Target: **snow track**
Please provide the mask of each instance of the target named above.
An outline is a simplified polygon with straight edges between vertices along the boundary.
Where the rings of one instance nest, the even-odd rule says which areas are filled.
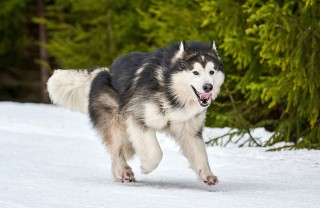
[[[214,173],[219,177],[220,183],[213,187],[208,187],[197,180],[195,175],[188,167],[187,160],[181,155],[173,142],[162,134],[158,134],[161,146],[164,152],[163,160],[155,171],[148,175],[139,174],[139,161],[135,159],[129,162],[135,172],[138,182],[133,184],[113,183],[112,178],[110,160],[103,146],[93,131],[86,116],[49,105],[31,104],[25,104],[2,102],[0,106],[0,208],[73,208],[90,207],[95,208],[104,207],[108,208],[149,207],[182,207],[187,208],[216,207],[220,208],[249,207],[257,208],[264,207],[298,208],[303,207],[310,208],[320,206],[320,151],[311,151],[303,150],[295,151],[265,152],[265,148],[208,147],[209,160]]]

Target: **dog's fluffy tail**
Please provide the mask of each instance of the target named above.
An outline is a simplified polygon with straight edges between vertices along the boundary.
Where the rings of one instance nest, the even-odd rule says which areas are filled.
[[[82,70],[60,70],[62,69],[55,70],[53,74],[49,79],[47,83],[47,89],[49,93],[49,96],[52,102],[57,105],[62,106],[69,109],[74,111],[78,111],[83,113],[88,114],[89,96],[92,81],[100,71],[108,71],[108,68],[99,68],[92,71]]]

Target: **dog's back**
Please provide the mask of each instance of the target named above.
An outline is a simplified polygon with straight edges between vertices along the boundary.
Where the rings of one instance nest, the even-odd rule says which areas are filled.
[[[128,90],[133,81],[133,77],[134,77],[137,71],[142,65],[144,60],[147,56],[147,54],[146,53],[138,52],[132,52],[125,55],[121,56],[114,61],[110,67],[110,72],[112,76],[112,84],[119,93],[120,95],[124,95]]]

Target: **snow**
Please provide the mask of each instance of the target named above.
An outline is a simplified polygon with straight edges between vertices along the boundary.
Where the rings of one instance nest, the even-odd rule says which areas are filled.
[[[103,146],[92,129],[87,116],[50,105],[0,102],[0,208],[50,208],[113,207],[119,208],[136,207],[195,207],[199,208],[204,207],[232,208],[237,207],[278,207],[285,208],[306,207],[310,208],[320,206],[320,151],[309,150],[270,152],[266,152],[264,148],[248,147],[238,148],[234,146],[222,147],[207,147],[210,164],[215,174],[219,177],[220,183],[214,187],[209,187],[197,180],[193,171],[189,169],[186,159],[178,152],[178,148],[173,141],[162,134],[158,134],[159,140],[164,153],[163,160],[155,171],[148,175],[144,175],[139,172],[139,163],[137,159],[133,159],[130,164],[135,172],[138,182],[133,184],[113,182],[110,167],[110,160]],[[205,137],[222,135],[230,129],[212,129],[206,128]],[[262,138],[270,136],[270,132],[258,128],[254,133]]]

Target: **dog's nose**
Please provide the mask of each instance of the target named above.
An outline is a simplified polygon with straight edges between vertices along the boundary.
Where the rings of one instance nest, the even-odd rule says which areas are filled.
[[[210,92],[213,88],[213,85],[209,83],[205,83],[203,86],[203,90],[206,92]]]

